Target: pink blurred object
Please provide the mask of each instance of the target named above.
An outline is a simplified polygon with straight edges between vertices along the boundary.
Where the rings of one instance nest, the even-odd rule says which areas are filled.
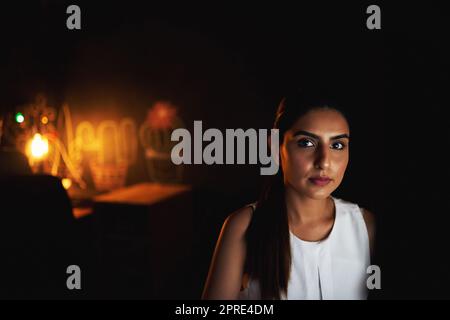
[[[147,116],[147,121],[149,125],[152,129],[168,129],[173,128],[174,124],[176,120],[177,112],[176,108],[168,102],[160,101],[154,104],[148,111]]]

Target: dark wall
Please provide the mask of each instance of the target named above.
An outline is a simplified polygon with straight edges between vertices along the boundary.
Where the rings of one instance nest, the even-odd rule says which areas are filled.
[[[158,99],[169,99],[179,106],[179,112],[189,127],[196,120],[202,120],[205,128],[267,128],[271,126],[277,103],[289,89],[313,83],[328,87],[338,94],[341,102],[349,110],[352,133],[351,161],[345,181],[336,194],[365,206],[376,214],[379,226],[377,260],[383,271],[383,290],[372,296],[384,298],[417,298],[448,297],[446,287],[450,282],[445,273],[449,266],[447,251],[448,202],[444,201],[448,176],[444,155],[449,136],[444,115],[448,102],[445,95],[449,81],[449,62],[448,33],[444,25],[443,11],[436,7],[412,6],[398,8],[382,6],[382,30],[370,31],[365,28],[365,7],[336,4],[292,7],[267,5],[230,7],[219,5],[162,7],[142,1],[125,5],[121,2],[79,2],[82,10],[82,31],[68,31],[65,27],[65,9],[68,3],[52,1],[37,1],[26,5],[8,5],[1,23],[2,49],[1,55],[3,91],[2,108],[8,109],[33,97],[34,92],[45,91],[54,105],[67,100],[79,116],[130,116],[141,119],[152,102]],[[186,168],[186,181],[206,191],[197,199],[200,212],[209,212],[214,216],[213,230],[203,225],[209,239],[215,239],[225,212],[255,199],[261,180],[258,166],[191,166]],[[214,206],[220,207],[215,214],[211,211]]]

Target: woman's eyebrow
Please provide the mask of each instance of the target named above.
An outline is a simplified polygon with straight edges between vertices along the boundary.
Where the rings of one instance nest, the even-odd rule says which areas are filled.
[[[345,138],[350,139],[350,136],[347,134],[339,134],[341,135],[334,136],[329,139],[331,140],[335,140]]]
[[[309,136],[311,137],[319,140],[320,138],[319,136],[310,132],[302,130],[298,130],[300,131],[295,132],[293,136],[304,135]],[[345,138],[349,139],[350,138],[348,134],[339,134],[341,135],[337,135],[330,138],[330,140],[335,140]]]

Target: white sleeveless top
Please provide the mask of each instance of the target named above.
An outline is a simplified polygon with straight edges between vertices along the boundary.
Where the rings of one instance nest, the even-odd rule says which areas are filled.
[[[358,205],[333,197],[335,205],[335,220],[331,231],[326,239],[316,242],[310,242],[301,240],[290,231],[290,240],[292,261],[290,277],[288,282],[287,295],[282,294],[281,299],[295,300],[306,299],[367,299],[366,279],[370,275],[365,272],[370,264],[370,255],[368,234],[361,210]],[[248,287],[240,292],[239,299],[243,300],[252,299],[260,299],[259,286],[258,282],[250,279]]]

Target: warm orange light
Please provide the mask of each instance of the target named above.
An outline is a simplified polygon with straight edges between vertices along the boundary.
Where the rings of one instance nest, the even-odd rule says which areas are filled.
[[[36,133],[33,138],[31,142],[31,154],[34,158],[39,159],[45,156],[48,152],[48,142],[47,138],[43,137],[38,133]]]
[[[48,123],[48,121],[49,121],[47,116],[43,116],[41,119],[42,124],[44,124],[44,125]]]
[[[68,178],[63,178],[62,180],[62,184],[65,189],[67,190],[71,187],[72,183],[72,180]]]
[[[177,115],[177,111],[175,107],[168,102],[158,101],[153,106],[153,107],[148,110],[147,117],[147,121],[150,127],[154,129],[169,129],[174,125],[175,119]]]
[[[158,116],[162,118],[166,117],[168,114],[167,109],[163,108],[165,109],[162,109],[158,110]]]

